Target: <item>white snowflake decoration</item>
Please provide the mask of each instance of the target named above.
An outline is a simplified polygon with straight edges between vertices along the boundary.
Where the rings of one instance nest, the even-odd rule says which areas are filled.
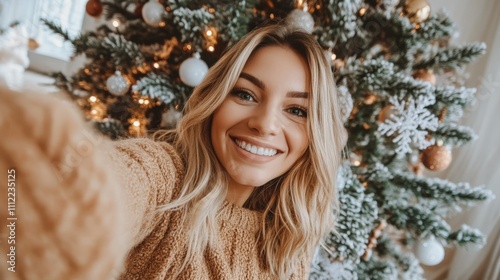
[[[394,134],[398,135],[394,138],[393,142],[399,144],[395,151],[400,155],[412,152],[411,145],[413,143],[420,149],[424,149],[434,143],[434,139],[426,140],[427,130],[435,131],[438,126],[438,118],[429,111],[426,107],[435,103],[435,96],[419,96],[418,100],[400,101],[396,97],[392,97],[388,100],[393,104],[394,113],[384,123],[380,124],[378,131],[383,135],[390,136]]]

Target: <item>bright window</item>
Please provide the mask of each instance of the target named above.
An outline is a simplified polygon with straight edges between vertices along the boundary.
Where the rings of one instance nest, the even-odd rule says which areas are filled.
[[[59,71],[64,72],[72,52],[71,44],[63,40],[59,35],[55,34],[42,23],[40,19],[47,19],[59,25],[70,34],[71,37],[75,37],[82,29],[82,25],[85,14],[85,7],[87,0],[0,0],[0,28],[5,29],[10,24],[17,21],[24,25],[28,32],[29,37],[35,39],[39,44],[39,48],[29,52],[30,62],[30,68],[44,72]]]

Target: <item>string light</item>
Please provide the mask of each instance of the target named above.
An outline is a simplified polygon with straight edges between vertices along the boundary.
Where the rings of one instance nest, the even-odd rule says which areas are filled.
[[[89,99],[91,102],[96,102],[97,100],[98,99],[94,96],[90,96]]]
[[[159,63],[155,62],[153,65],[154,68],[159,69],[160,67]]]
[[[113,19],[112,21],[112,25],[116,28],[118,28],[120,25],[120,21],[117,19]]]
[[[213,34],[211,30],[207,30],[206,33],[207,36],[212,36]]]
[[[332,61],[336,59],[336,54],[332,53],[331,55],[331,59]]]
[[[361,8],[359,11],[359,15],[362,16],[366,13],[366,8]]]
[[[137,127],[139,127],[141,125],[140,121],[137,120],[133,122],[133,125]]]
[[[274,15],[272,12],[269,16],[270,19],[274,19]]]
[[[215,49],[214,46],[210,45],[212,46],[210,46],[206,49],[210,52],[214,52]]]

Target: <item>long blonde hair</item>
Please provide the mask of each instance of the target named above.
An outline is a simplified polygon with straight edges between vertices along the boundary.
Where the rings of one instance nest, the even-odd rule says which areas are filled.
[[[213,114],[233,88],[242,70],[250,56],[259,48],[276,45],[289,47],[305,59],[310,68],[309,105],[307,124],[309,143],[307,151],[287,173],[255,189],[243,207],[262,212],[263,216],[258,238],[262,260],[271,273],[280,278],[288,278],[297,268],[298,262],[306,251],[309,256],[328,231],[333,230],[335,218],[333,211],[337,203],[335,180],[345,137],[332,73],[323,51],[313,36],[281,23],[259,28],[249,33],[229,49],[208,72],[204,80],[194,91],[185,108],[185,115],[174,132],[170,132],[169,137],[183,158],[186,164],[186,173],[179,198],[162,207],[161,210],[182,209],[183,220],[189,232],[188,237],[187,253],[183,267],[188,264],[197,252],[203,252],[207,246],[211,246],[218,234],[217,213],[222,206],[226,197],[229,176],[217,159],[211,143],[211,120]]]

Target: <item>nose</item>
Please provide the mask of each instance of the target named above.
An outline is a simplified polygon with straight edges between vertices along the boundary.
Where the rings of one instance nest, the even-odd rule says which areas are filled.
[[[277,135],[279,131],[280,124],[279,123],[279,110],[270,106],[266,107],[263,107],[259,110],[255,110],[254,114],[250,117],[248,121],[248,125],[251,129],[255,131],[261,136],[273,135]]]

